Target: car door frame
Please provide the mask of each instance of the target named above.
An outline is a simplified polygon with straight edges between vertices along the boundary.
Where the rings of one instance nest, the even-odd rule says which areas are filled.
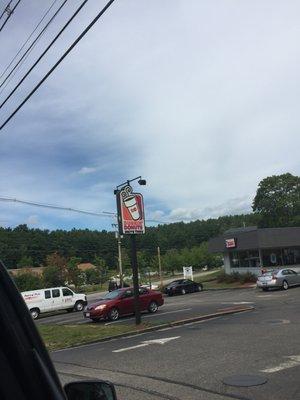
[[[132,289],[126,289],[124,291],[119,299],[118,306],[118,308],[120,315],[126,315],[133,314],[134,312],[134,294]],[[131,296],[130,297],[126,297],[126,292],[130,292],[129,291],[131,292]]]

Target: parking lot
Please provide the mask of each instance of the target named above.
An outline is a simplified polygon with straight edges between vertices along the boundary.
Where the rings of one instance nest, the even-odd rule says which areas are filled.
[[[295,399],[300,397],[299,375],[300,371],[299,309],[300,303],[300,288],[294,288],[287,291],[273,291],[267,293],[252,289],[217,291],[206,292],[166,299],[166,304],[154,318],[163,320],[179,318],[201,312],[227,308],[239,304],[254,305],[255,311],[221,317],[215,319],[162,330],[136,336],[54,352],[52,357],[63,382],[76,379],[101,378],[110,380],[116,384],[120,399],[155,399],[160,398],[173,400],[182,399],[286,399]],[[222,379],[242,374],[266,380],[265,384],[249,387],[235,387],[224,384]],[[78,320],[80,315],[71,315]]]

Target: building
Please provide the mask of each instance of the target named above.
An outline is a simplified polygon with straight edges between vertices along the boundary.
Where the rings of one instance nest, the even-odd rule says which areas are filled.
[[[209,251],[213,253],[223,253],[224,259],[224,267],[226,273],[238,272],[240,273],[251,272],[258,275],[262,268],[281,268],[285,266],[295,269],[300,272],[300,227],[270,228],[265,228],[261,229],[255,227],[250,227],[231,229],[225,232],[223,235],[210,239],[208,245]]]

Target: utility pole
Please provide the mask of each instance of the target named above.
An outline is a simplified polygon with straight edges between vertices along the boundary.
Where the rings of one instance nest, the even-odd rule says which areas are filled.
[[[117,240],[118,252],[118,263],[119,271],[120,283],[120,287],[123,287],[123,276],[122,259],[121,240],[123,236],[121,235],[120,234],[118,230],[118,224],[115,224],[115,223],[111,225],[115,228],[115,236]]]
[[[163,286],[163,281],[162,274],[161,261],[160,248],[158,245],[157,249],[157,253],[158,259],[159,271],[160,283],[161,289]]]
[[[122,259],[121,241],[122,236],[120,235],[118,231],[116,232],[118,247],[118,258],[119,268],[120,284],[121,289],[123,286],[123,276]]]

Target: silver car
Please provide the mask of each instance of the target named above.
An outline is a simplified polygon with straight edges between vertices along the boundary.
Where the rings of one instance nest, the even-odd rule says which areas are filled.
[[[281,269],[277,270],[269,271],[265,273],[258,277],[257,283],[257,287],[262,288],[262,290],[266,291],[270,288],[282,288],[286,290],[291,286],[300,285],[300,274],[291,269]]]

